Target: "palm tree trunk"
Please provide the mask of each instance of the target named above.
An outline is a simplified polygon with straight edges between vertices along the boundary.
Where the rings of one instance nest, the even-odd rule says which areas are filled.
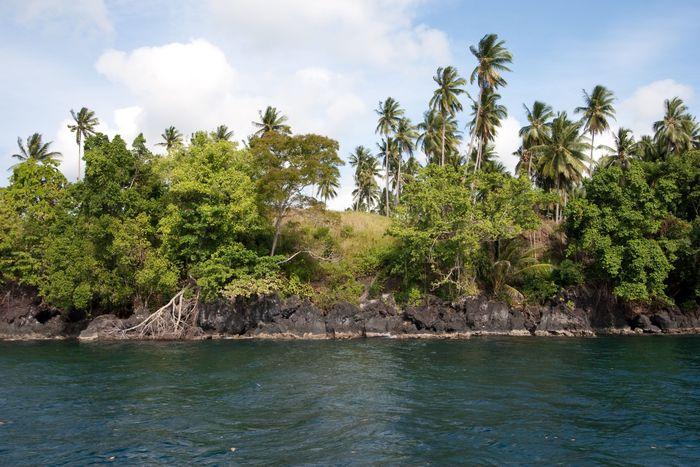
[[[80,138],[78,141],[78,147],[79,151],[78,156],[78,166],[77,181],[80,181],[81,173],[81,159],[82,157],[81,152],[82,147],[81,140]]]
[[[590,156],[589,171],[589,175],[592,176],[593,168],[593,159],[594,145],[594,141],[595,133],[591,131],[591,151]]]
[[[385,211],[385,215],[388,217],[390,213],[389,210],[389,190],[390,192],[389,185],[389,168],[388,164],[389,156],[388,153],[385,158]]]
[[[442,123],[441,140],[441,166],[444,166],[445,162],[445,150],[446,128],[446,119],[443,113]]]
[[[528,152],[528,178],[532,184],[532,173],[531,169],[532,161],[532,154]]]
[[[401,153],[399,153],[399,156],[397,162],[398,163],[397,176],[395,191],[395,207],[398,206],[400,193],[401,183],[401,164],[402,160]]]
[[[558,224],[560,221],[560,197],[561,199],[560,181],[558,175],[557,178],[556,186],[558,197],[556,205],[555,214],[555,222]]]
[[[474,127],[472,137],[472,141],[470,141],[470,145],[468,151],[467,157],[470,158],[473,147],[473,141],[476,136],[476,131],[477,133],[479,120],[482,105],[481,104],[482,100],[483,88],[480,86],[479,99],[477,108],[477,112],[475,118]],[[475,161],[475,165],[474,172],[478,171],[479,162],[477,156],[477,161]]]

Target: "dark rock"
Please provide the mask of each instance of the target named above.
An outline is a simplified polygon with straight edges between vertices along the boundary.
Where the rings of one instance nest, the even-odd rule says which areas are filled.
[[[362,334],[365,325],[358,319],[361,310],[355,305],[345,302],[341,302],[334,305],[326,315],[325,318],[326,332],[331,336],[336,336],[337,334],[349,336],[354,335],[358,336]]]
[[[282,312],[281,301],[276,295],[256,296],[250,298],[238,297],[233,300],[219,299],[214,302],[201,304],[198,319],[198,325],[203,331],[234,335],[240,335],[256,328],[260,322],[271,322],[273,318]]]
[[[465,315],[467,328],[474,331],[501,333],[514,332],[527,332],[525,325],[525,318],[522,311],[510,308],[505,302],[489,300],[486,297],[480,296],[478,297],[467,297],[455,303],[455,307],[463,311]]]
[[[593,331],[589,323],[586,312],[578,308],[571,310],[564,306],[552,307],[544,309],[539,322],[535,330],[535,334],[544,333],[558,335],[593,335]]]
[[[105,314],[94,318],[83,331],[79,334],[78,339],[85,341],[101,340],[110,339],[115,339],[117,331],[123,328],[123,320],[112,314]]]

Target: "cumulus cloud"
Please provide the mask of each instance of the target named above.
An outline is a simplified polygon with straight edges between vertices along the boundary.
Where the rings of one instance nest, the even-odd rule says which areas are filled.
[[[222,31],[249,50],[255,50],[267,53],[321,56],[327,60],[353,64],[362,63],[385,69],[404,70],[428,62],[431,67],[436,63],[448,62],[450,58],[449,44],[445,32],[415,22],[417,6],[425,2],[417,0],[309,0],[301,2],[293,0],[271,0],[263,2],[256,0],[240,0],[233,2],[222,0],[210,0],[209,5]]]
[[[621,101],[618,107],[617,124],[632,129],[636,135],[651,134],[653,122],[659,120],[663,114],[663,101],[677,96],[687,101],[694,97],[693,87],[679,83],[671,79],[655,81],[647,85],[637,88],[631,96]]]
[[[16,20],[22,24],[29,25],[34,25],[38,24],[45,27],[59,23],[58,26],[65,28],[65,23],[71,23],[83,29],[94,30],[105,33],[113,33],[113,28],[106,5],[103,0],[19,0],[12,2],[16,10]]]
[[[517,156],[512,155],[520,145],[521,141],[519,131],[522,125],[518,120],[509,116],[501,122],[501,126],[498,130],[494,142],[494,146],[497,154],[500,161],[510,172],[514,173],[518,160]]]

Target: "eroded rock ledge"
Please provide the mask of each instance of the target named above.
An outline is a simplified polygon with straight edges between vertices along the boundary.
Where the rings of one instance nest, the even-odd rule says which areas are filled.
[[[607,293],[572,290],[543,306],[512,307],[505,303],[482,297],[466,297],[450,303],[430,296],[421,305],[399,308],[390,295],[358,305],[342,302],[322,311],[310,301],[294,297],[285,299],[274,296],[221,300],[200,306],[197,322],[200,331],[193,338],[339,339],[381,336],[399,338],[466,338],[477,335],[548,336],[594,336],[604,334],[700,334],[700,309],[684,313],[676,307],[621,304]],[[14,306],[13,313],[0,316],[0,339],[31,339],[76,337],[85,341],[119,339],[117,331],[138,322],[139,313],[124,321],[111,314],[100,315],[89,322],[65,323],[59,315],[51,316],[42,323],[37,317],[42,312],[29,301],[24,314],[18,312],[18,307]]]

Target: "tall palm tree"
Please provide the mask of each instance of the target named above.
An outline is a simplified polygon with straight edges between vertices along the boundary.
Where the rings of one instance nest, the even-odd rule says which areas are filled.
[[[560,112],[553,121],[550,134],[543,143],[532,148],[538,155],[538,174],[553,185],[566,206],[567,194],[566,189],[573,186],[581,181],[586,170],[585,161],[587,157],[585,153],[589,146],[583,139],[580,132],[582,123],[569,120],[565,112]],[[559,200],[556,205],[555,218],[556,223],[561,221],[561,206]]]
[[[182,144],[183,135],[173,126],[170,126],[164,130],[164,132],[160,137],[164,140],[156,145],[160,146],[164,146],[169,154],[172,149]]]
[[[636,144],[631,129],[619,128],[617,133],[614,136],[614,148],[604,147],[611,153],[601,158],[600,165],[603,167],[617,166],[623,169],[629,168],[630,161],[636,150]]]
[[[356,187],[353,191],[353,209],[362,211],[371,210],[378,200],[379,194],[379,188],[376,180],[380,173],[377,159],[368,149],[363,146],[358,146],[351,155],[349,160],[350,164],[355,170],[354,178]]]
[[[269,132],[275,132],[283,134],[291,134],[291,127],[285,123],[289,120],[286,115],[282,115],[275,107],[269,106],[265,109],[265,112],[259,111],[260,122],[252,122],[253,126],[259,129],[253,134],[256,136],[262,136]]]
[[[385,185],[386,191],[384,205],[385,209],[390,209],[389,198],[393,187],[394,194],[399,183],[398,175],[399,176],[400,157],[401,157],[397,140],[393,137],[388,137],[377,144],[379,151],[378,157],[382,158],[383,166],[386,168],[390,178],[390,181],[385,180]]]
[[[498,103],[500,95],[494,92],[492,88],[487,88],[481,95],[481,101],[477,103],[473,101],[472,108],[472,117],[471,125],[473,133],[478,139],[477,154],[475,162],[475,171],[479,170],[481,166],[483,148],[495,139],[496,133],[501,124],[501,120],[507,117],[507,112],[506,107]]]
[[[575,109],[575,113],[582,113],[582,120],[584,124],[584,132],[588,132],[591,138],[590,155],[590,171],[592,174],[594,160],[593,153],[595,146],[595,136],[609,130],[609,119],[615,120],[615,111],[613,106],[614,96],[612,92],[602,85],[596,85],[590,93],[583,89],[584,105]]]
[[[479,89],[479,95],[476,101],[480,104],[483,99],[483,94],[489,89],[494,90],[506,84],[505,80],[502,76],[502,72],[511,71],[508,66],[512,61],[512,55],[505,46],[505,41],[499,40],[497,34],[486,34],[479,42],[477,47],[470,46],[469,50],[477,60],[477,65],[472,72],[470,76],[470,83],[477,82]],[[471,154],[476,134],[474,130],[470,139],[469,147],[467,153]],[[473,125],[473,130],[477,128],[478,122]],[[477,115],[481,113],[477,111]]]
[[[459,77],[457,70],[452,65],[445,68],[439,67],[433,79],[438,86],[433,95],[429,104],[431,108],[440,114],[442,122],[440,160],[440,165],[444,167],[445,161],[445,156],[446,124],[448,117],[454,117],[457,112],[462,110],[462,105],[458,98],[459,95],[465,92],[462,87],[466,85],[466,79]]]
[[[400,106],[398,102],[389,96],[385,101],[379,103],[378,107],[375,111],[378,116],[378,123],[375,132],[383,136],[384,140],[383,144],[386,145],[389,138],[397,129],[400,119],[404,116],[404,111]],[[390,214],[389,197],[389,167],[390,157],[384,157],[385,185],[385,198],[384,209],[387,216]]]
[[[410,119],[406,118],[401,118],[397,126],[394,138],[397,146],[398,157],[397,158],[397,182],[395,188],[395,206],[398,205],[403,180],[402,176],[403,154],[406,154],[411,157],[415,148],[416,141],[418,134]]]
[[[340,186],[339,183],[339,171],[337,167],[333,167],[334,176],[330,177],[324,177],[322,181],[318,184],[317,195],[321,197],[326,205],[328,200],[337,196],[337,191]]]
[[[647,135],[643,135],[635,146],[635,156],[644,161],[653,162],[664,160],[668,157],[669,152],[668,147],[664,141],[658,138]]]
[[[543,143],[550,133],[551,124],[551,120],[554,115],[552,108],[548,105],[540,101],[534,101],[532,108],[528,108],[527,105],[523,104],[526,114],[528,124],[522,127],[519,132],[519,136],[522,138],[522,142],[520,156],[520,161],[526,162],[528,177],[531,181],[533,177],[532,168],[534,155],[531,148]]]
[[[213,136],[214,140],[219,141],[229,141],[233,136],[233,131],[228,129],[227,125],[219,125],[214,132]]]
[[[441,115],[434,110],[429,110],[424,113],[422,122],[418,124],[419,136],[417,142],[429,163],[439,164],[441,154],[441,136],[443,125],[443,120]],[[448,117],[445,123],[445,160],[453,163],[458,159],[459,153],[459,146],[462,140],[461,134],[455,117]]]
[[[22,138],[18,137],[17,142],[19,152],[10,156],[22,162],[32,160],[45,164],[54,165],[58,164],[57,158],[61,157],[61,153],[56,151],[51,151],[50,146],[53,142],[48,142],[44,143],[42,139],[42,135],[38,133],[34,133],[26,139],[26,147],[23,142]]]
[[[674,97],[673,99],[665,100],[664,105],[665,110],[663,119],[654,123],[653,127],[656,139],[663,142],[668,148],[669,152],[679,154],[683,151],[692,149],[695,143],[696,124],[692,116],[688,113],[688,109],[684,102],[679,97]]]
[[[76,133],[76,143],[78,146],[79,153],[78,162],[78,172],[77,179],[80,180],[81,168],[81,163],[83,147],[83,142],[87,137],[95,134],[95,127],[100,123],[94,112],[83,106],[77,113],[71,110],[70,113],[75,123],[67,125],[70,131]]]

